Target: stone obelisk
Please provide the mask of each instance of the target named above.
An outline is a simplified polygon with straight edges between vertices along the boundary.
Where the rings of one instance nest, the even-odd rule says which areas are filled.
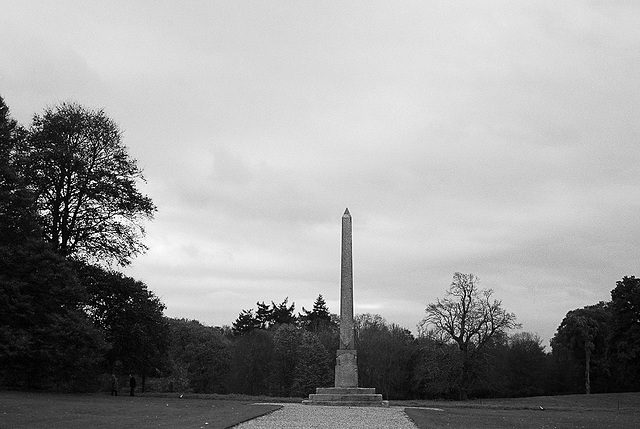
[[[353,312],[353,273],[352,250],[352,219],[347,207],[342,218],[341,282],[340,295],[340,340],[337,352],[335,371],[335,387],[318,387],[315,394],[310,394],[308,399],[302,402],[308,405],[375,406],[388,406],[388,401],[382,401],[382,395],[375,393],[375,388],[358,388],[357,351],[356,353]]]
[[[354,337],[353,302],[353,273],[352,250],[352,219],[347,207],[344,213],[342,219],[341,277],[340,323],[340,340],[335,369],[335,387],[345,387],[350,388],[358,386],[357,358]]]

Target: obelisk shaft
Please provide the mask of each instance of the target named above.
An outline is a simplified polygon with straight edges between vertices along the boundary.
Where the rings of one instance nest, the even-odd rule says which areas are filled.
[[[352,250],[352,219],[347,207],[342,218],[342,240],[341,263],[341,295],[340,318],[340,349],[347,350],[351,350],[355,349],[354,334],[353,309],[353,273]]]
[[[335,372],[335,388],[354,388],[358,387],[357,353],[355,348],[354,331],[353,306],[353,275],[352,252],[352,218],[347,208],[342,218],[342,241],[341,264],[341,289],[340,312],[340,343],[337,352]]]

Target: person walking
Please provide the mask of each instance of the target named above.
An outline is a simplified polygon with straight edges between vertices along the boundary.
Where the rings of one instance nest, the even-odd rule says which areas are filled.
[[[134,376],[130,374],[130,378],[129,382],[130,386],[130,396],[134,397],[134,394],[136,386],[136,380]]]
[[[118,392],[119,388],[118,380],[114,373],[113,375],[112,373],[111,388],[111,396],[118,396]]]

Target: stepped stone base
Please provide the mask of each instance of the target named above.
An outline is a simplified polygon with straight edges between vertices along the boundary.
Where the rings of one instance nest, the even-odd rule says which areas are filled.
[[[304,400],[302,404],[309,405],[323,405],[344,406],[375,407],[383,407],[388,406],[388,401],[383,401],[381,394],[375,394],[375,388],[353,388],[335,387],[333,388],[316,388],[316,394],[310,394],[308,400]]]

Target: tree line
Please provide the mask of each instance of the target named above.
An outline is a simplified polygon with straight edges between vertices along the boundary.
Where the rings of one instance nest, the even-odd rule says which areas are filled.
[[[355,328],[360,385],[374,387],[388,399],[435,398],[465,399],[471,397],[509,397],[636,391],[640,389],[640,278],[624,277],[611,292],[611,301],[569,311],[559,326],[548,351],[538,335],[528,332],[508,333],[520,327],[514,314],[506,311],[499,300],[493,299],[493,290],[479,288],[479,279],[473,274],[455,273],[445,297],[427,306],[416,336],[403,327],[389,323],[379,314],[356,315]],[[329,313],[323,298],[319,296],[312,311],[305,310],[296,317],[286,298],[281,304],[258,302],[256,309],[243,310],[230,328],[220,332],[229,340],[229,378],[219,387],[226,392],[275,395],[308,395],[316,387],[331,386],[339,333],[338,316]],[[305,377],[313,381],[304,385]]]
[[[330,312],[321,294],[310,310],[295,311],[295,303],[256,302],[256,308],[242,310],[231,326],[211,327],[194,320],[165,318],[163,302],[142,282],[124,275],[112,267],[126,265],[145,250],[143,222],[152,218],[156,208],[150,198],[139,191],[138,183],[145,179],[135,160],[129,157],[118,126],[101,110],[92,110],[75,103],[62,103],[34,115],[31,126],[25,128],[11,118],[8,108],[0,96],[0,360],[0,387],[90,391],[99,389],[110,374],[124,375],[131,373],[142,379],[142,389],[205,393],[239,393],[255,395],[306,396],[317,387],[332,386],[340,320]],[[497,397],[640,390],[640,278],[624,277],[611,292],[611,300],[567,312],[552,340],[550,353],[536,334],[526,332],[510,333],[520,327],[514,314],[507,311],[490,289],[481,289],[476,275],[456,273],[444,297],[428,305],[416,335],[376,314],[356,315],[355,330],[360,384],[377,388],[387,399]]]

